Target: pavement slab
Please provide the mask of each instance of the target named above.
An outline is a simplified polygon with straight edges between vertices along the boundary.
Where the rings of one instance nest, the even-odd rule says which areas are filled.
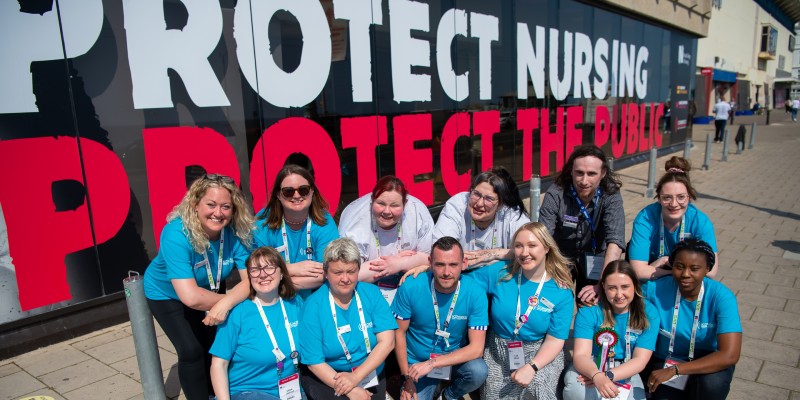
[[[691,179],[698,192],[697,207],[708,215],[714,224],[720,256],[719,278],[736,294],[744,332],[742,355],[736,368],[729,399],[800,399],[800,203],[797,189],[800,185],[800,126],[791,123],[782,115],[773,115],[773,123],[768,126],[759,125],[754,149],[746,149],[741,155],[729,154],[727,163],[721,161],[722,144],[712,144],[710,170],[702,170],[706,135],[713,132],[713,126],[695,125],[690,157],[693,167]],[[0,362],[0,400],[13,400],[38,395],[60,400],[123,399],[143,399],[141,384],[129,323],[123,323]],[[617,171],[623,183],[622,192],[628,240],[636,213],[655,200],[642,196],[647,186],[648,163],[643,163]],[[155,324],[167,396],[171,399],[182,399],[177,374],[177,359],[174,348],[159,326]],[[736,121],[747,126],[749,140],[750,123],[756,120],[763,125],[763,117],[739,117]],[[677,152],[657,159],[658,176],[662,175],[664,162]]]

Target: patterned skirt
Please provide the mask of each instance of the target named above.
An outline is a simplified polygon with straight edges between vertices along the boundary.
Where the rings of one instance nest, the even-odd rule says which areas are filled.
[[[484,354],[484,359],[488,368],[488,377],[481,391],[481,400],[514,399],[537,400],[556,400],[561,398],[557,388],[564,365],[564,354],[563,349],[552,362],[540,368],[529,385],[525,387],[520,386],[511,380],[509,366],[507,348],[507,340],[497,336],[493,331],[488,330]],[[526,361],[532,359],[543,343],[544,339],[533,342],[522,341]]]

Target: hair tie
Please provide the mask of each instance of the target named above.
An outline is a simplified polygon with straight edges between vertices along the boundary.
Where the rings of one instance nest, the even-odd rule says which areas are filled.
[[[673,167],[674,168],[669,168],[668,171],[670,173],[684,173],[686,172],[682,169]]]

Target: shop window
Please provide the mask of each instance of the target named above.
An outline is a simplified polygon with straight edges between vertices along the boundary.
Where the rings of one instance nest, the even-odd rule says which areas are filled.
[[[776,54],[777,44],[777,29],[768,25],[762,26],[761,44],[760,51],[768,53],[773,56]]]

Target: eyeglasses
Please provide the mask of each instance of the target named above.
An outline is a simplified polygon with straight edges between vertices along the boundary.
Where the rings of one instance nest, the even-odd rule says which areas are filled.
[[[308,185],[303,185],[296,188],[292,187],[281,187],[280,191],[283,197],[288,198],[293,197],[295,192],[299,193],[300,196],[303,197],[307,196],[311,191],[311,187]]]
[[[666,204],[672,204],[674,199],[675,200],[680,204],[682,204],[689,200],[689,196],[686,194],[679,194],[681,195],[674,196],[668,195],[660,196],[659,199],[661,203]]]
[[[234,180],[231,178],[225,175],[219,174],[203,174],[201,178],[204,180],[219,182],[222,182],[230,184],[235,184]]]
[[[485,205],[490,206],[492,206],[498,202],[498,198],[493,196],[485,195],[481,194],[480,192],[476,190],[472,190],[470,193],[470,198],[476,202],[477,202],[482,199],[483,199]]]
[[[249,268],[248,271],[250,277],[255,278],[259,277],[266,272],[266,275],[273,275],[277,271],[278,267],[275,265],[267,265],[262,267],[256,268]]]

